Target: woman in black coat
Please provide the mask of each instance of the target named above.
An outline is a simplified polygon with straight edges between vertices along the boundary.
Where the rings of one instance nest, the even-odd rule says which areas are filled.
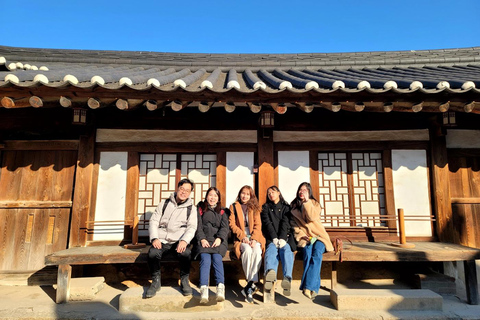
[[[217,286],[217,301],[224,301],[225,297],[225,282],[223,262],[222,259],[226,254],[228,247],[227,239],[229,228],[227,209],[221,208],[221,196],[219,190],[214,187],[210,187],[206,193],[205,200],[197,204],[198,218],[198,225],[195,237],[197,242],[195,250],[196,256],[200,255],[200,288],[201,298],[200,303],[204,304],[208,302],[208,292],[210,269],[213,262],[214,273]]]
[[[293,236],[290,224],[290,206],[283,198],[279,189],[277,186],[272,186],[267,189],[267,202],[263,205],[261,214],[262,226],[262,230],[263,234],[266,239],[266,248],[264,260],[265,262],[265,283],[264,288],[268,291],[273,288],[273,284],[277,278],[277,272],[279,260],[282,262],[283,278],[281,285],[284,290],[284,295],[288,296],[291,292],[291,286],[294,258],[293,252],[296,248],[295,240]]]

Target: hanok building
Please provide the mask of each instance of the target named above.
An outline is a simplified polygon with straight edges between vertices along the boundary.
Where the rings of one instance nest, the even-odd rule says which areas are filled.
[[[228,205],[234,201],[241,186],[252,185],[262,204],[265,200],[267,186],[278,185],[287,201],[293,200],[299,183],[307,180],[324,208],[322,218],[331,236],[342,235],[356,241],[391,242],[398,239],[397,210],[401,208],[405,214],[405,230],[408,241],[442,241],[480,248],[480,83],[480,47],[442,50],[316,54],[203,54],[35,49],[0,47],[0,272],[31,271],[43,268],[45,256],[65,248],[131,243],[137,232],[141,243],[147,241],[148,219],[155,206],[172,192],[181,178],[188,177],[195,181],[194,201],[201,200],[209,186],[216,186],[224,196],[221,203]]]

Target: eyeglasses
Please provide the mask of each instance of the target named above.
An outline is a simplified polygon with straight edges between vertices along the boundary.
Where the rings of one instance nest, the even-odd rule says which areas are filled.
[[[190,189],[186,189],[183,187],[179,187],[179,189],[177,189],[181,192],[186,193],[191,193],[192,190]]]

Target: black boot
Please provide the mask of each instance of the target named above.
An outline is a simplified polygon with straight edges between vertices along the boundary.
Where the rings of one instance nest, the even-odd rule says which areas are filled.
[[[150,262],[150,266],[152,273],[152,282],[145,295],[146,298],[151,298],[155,296],[158,291],[160,291],[161,287],[161,273],[160,262],[158,259],[154,259],[156,260]]]
[[[193,291],[189,283],[189,274],[187,274],[181,276],[181,289],[184,296],[191,296],[193,293]]]

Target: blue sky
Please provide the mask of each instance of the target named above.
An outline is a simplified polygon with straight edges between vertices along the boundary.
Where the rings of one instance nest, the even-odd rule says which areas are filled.
[[[0,23],[0,45],[10,46],[44,48],[141,51],[210,53],[286,53],[418,50],[480,46],[480,0],[442,0],[352,1],[348,0],[282,1],[219,0],[215,1],[176,1],[70,0],[0,0],[2,11]]]

